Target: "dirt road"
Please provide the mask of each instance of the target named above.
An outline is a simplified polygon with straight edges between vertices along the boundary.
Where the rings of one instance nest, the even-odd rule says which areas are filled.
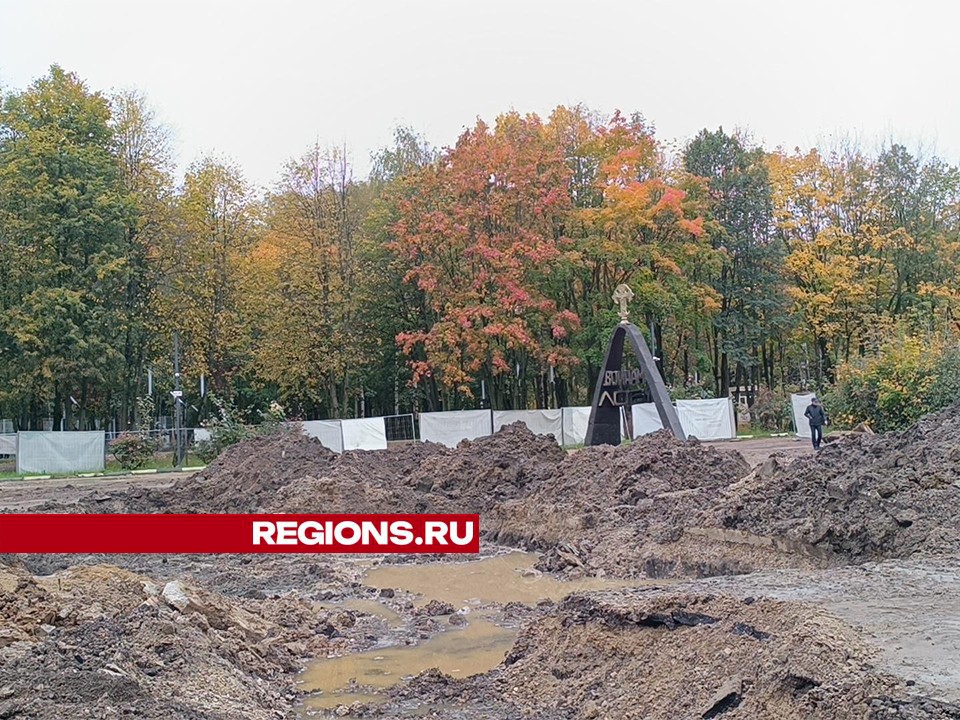
[[[738,451],[750,465],[760,464],[772,455],[776,455],[787,460],[810,454],[814,452],[806,439],[792,437],[779,437],[744,439],[729,441],[712,441],[705,444],[721,449]]]
[[[186,477],[187,473],[178,472],[139,475],[111,476],[88,478],[56,478],[45,480],[11,480],[0,482],[0,510],[19,512],[27,511],[31,507],[52,501],[63,503],[75,503],[81,498],[97,492],[121,491],[135,487],[150,488],[161,488],[170,486],[179,479]]]

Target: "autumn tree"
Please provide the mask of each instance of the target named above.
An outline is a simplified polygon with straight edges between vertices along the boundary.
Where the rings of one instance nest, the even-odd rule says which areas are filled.
[[[186,175],[176,206],[176,226],[164,238],[158,254],[159,270],[163,278],[154,295],[155,311],[160,320],[164,361],[168,362],[171,333],[178,332],[182,341],[184,374],[196,379],[204,373],[211,389],[223,398],[231,395],[231,381],[248,361],[249,329],[242,312],[238,267],[252,247],[258,231],[258,208],[251,191],[237,168],[226,162],[208,157],[192,165]]]
[[[250,254],[244,270],[244,289],[250,317],[257,329],[253,347],[253,360],[257,375],[280,388],[283,397],[297,404],[305,412],[337,417],[352,415],[351,404],[361,389],[367,354],[360,345],[365,333],[358,317],[358,292],[362,282],[358,251],[359,234],[367,203],[361,186],[355,183],[344,150],[314,147],[299,159],[288,164],[282,180],[266,202],[265,231]]]
[[[817,152],[772,155],[769,159],[778,232],[789,245],[790,253],[784,264],[794,311],[816,349],[816,379],[834,380],[836,365],[879,350],[898,325],[944,327],[952,323],[951,278],[955,276],[957,254],[955,242],[958,172],[935,160],[922,164],[897,145],[872,159],[853,147],[823,157]]]
[[[530,379],[548,372],[549,368],[569,368],[576,360],[564,341],[578,325],[576,314],[559,306],[543,291],[548,275],[569,261],[569,243],[561,230],[571,202],[567,188],[569,173],[557,148],[548,142],[540,119],[512,113],[500,117],[492,129],[481,121],[435,164],[417,173],[413,194],[401,204],[393,251],[409,265],[407,280],[422,290],[434,319],[430,327],[413,328],[397,337],[405,353],[411,356],[422,348],[424,360],[412,360],[414,384],[432,376],[443,389],[444,409],[478,401],[482,380],[495,407],[526,407]]]
[[[587,361],[588,372],[584,390],[593,387],[608,334],[617,321],[610,297],[619,284],[628,284],[635,293],[632,316],[637,324],[650,333],[650,341],[666,378],[671,381],[684,381],[690,356],[681,354],[697,341],[697,329],[715,308],[715,295],[706,281],[709,267],[717,263],[703,229],[701,186],[683,173],[672,171],[665,163],[651,130],[639,114],[628,118],[618,112],[604,124],[580,110],[572,113],[560,107],[551,118],[552,135],[561,142],[567,163],[577,178],[576,206],[565,219],[565,229],[574,242],[575,260],[565,288],[566,302],[584,322],[584,329],[574,338],[578,354]],[[664,363],[666,351],[671,350],[672,357]],[[684,377],[676,378],[678,365]],[[673,339],[665,341],[665,330]]]

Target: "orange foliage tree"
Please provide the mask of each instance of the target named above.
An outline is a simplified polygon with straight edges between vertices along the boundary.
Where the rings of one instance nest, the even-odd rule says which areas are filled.
[[[577,336],[577,353],[588,361],[587,386],[591,386],[602,357],[609,328],[616,324],[616,315],[610,297],[616,285],[629,284],[636,294],[631,319],[653,335],[651,342],[656,353],[664,347],[664,332],[670,333],[673,347],[687,347],[698,323],[706,322],[717,307],[716,297],[707,280],[719,261],[705,234],[702,215],[704,196],[702,182],[666,166],[652,132],[639,116],[628,118],[617,112],[606,124],[560,107],[551,118],[555,138],[566,145],[563,151],[571,167],[576,168],[581,179],[577,194],[577,206],[570,215],[568,225],[575,249],[575,270],[569,278],[566,296],[584,322],[584,331]],[[591,128],[585,133],[584,122]]]
[[[412,356],[419,346],[423,360],[411,360],[414,384],[431,375],[445,391],[445,407],[476,399],[481,381],[485,381],[489,397],[496,407],[526,406],[528,380],[551,368],[566,368],[576,361],[565,340],[580,322],[572,311],[561,309],[545,291],[549,274],[571,261],[571,243],[563,234],[564,221],[571,207],[568,183],[570,174],[556,145],[549,142],[540,118],[509,113],[498,118],[493,129],[479,121],[437,163],[422,170],[414,177],[415,192],[401,204],[392,250],[409,264],[406,281],[417,285],[425,295],[434,319],[433,325],[401,333],[397,339],[405,353]]]

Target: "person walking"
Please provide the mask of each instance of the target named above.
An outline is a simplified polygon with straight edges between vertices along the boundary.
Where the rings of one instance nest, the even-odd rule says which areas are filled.
[[[829,423],[829,421],[823,406],[818,398],[815,395],[811,400],[810,404],[806,409],[804,415],[809,421],[812,442],[814,450],[819,450],[823,437],[823,427]]]

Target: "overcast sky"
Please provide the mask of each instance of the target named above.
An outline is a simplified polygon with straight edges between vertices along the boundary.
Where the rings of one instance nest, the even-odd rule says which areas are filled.
[[[409,124],[438,146],[447,146],[479,116],[490,121],[508,109],[547,115],[554,106],[581,102],[597,110],[641,111],[656,127],[660,139],[683,141],[704,127],[748,128],[765,147],[828,145],[835,136],[853,136],[870,147],[891,138],[934,151],[952,163],[960,163],[960,50],[957,3],[928,0],[792,0],[643,0],[596,3],[552,0],[285,1],[241,2],[102,0],[0,0],[0,87],[21,90],[56,63],[79,74],[93,90],[138,88],[174,132],[181,169],[208,151],[235,159],[252,183],[272,185],[286,160],[305,151],[313,143],[346,144],[360,176],[368,172],[370,152],[389,143],[394,125]]]

